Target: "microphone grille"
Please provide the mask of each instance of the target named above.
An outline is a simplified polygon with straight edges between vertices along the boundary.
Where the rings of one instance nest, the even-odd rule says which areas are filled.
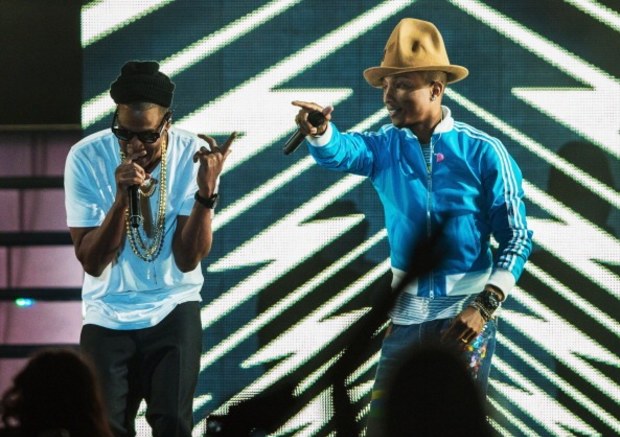
[[[325,122],[325,117],[322,112],[318,111],[313,111],[308,114],[308,121],[315,127],[317,127],[321,125]]]

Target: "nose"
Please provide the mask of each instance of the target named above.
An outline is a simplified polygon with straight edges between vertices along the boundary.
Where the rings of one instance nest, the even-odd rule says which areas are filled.
[[[143,144],[140,141],[135,133],[134,133],[130,140],[126,142],[127,146],[128,153],[131,155],[131,154],[140,153],[144,148]]]
[[[135,150],[137,151],[138,148],[142,148],[143,146],[142,142],[139,139],[137,134],[133,133],[133,134],[129,142],[134,149]]]
[[[390,83],[385,83],[383,86],[383,102],[386,104],[393,99],[393,88],[388,84]]]

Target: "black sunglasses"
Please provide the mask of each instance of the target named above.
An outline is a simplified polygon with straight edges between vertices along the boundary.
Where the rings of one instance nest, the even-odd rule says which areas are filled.
[[[161,136],[166,123],[171,119],[172,113],[171,111],[166,112],[158,128],[154,131],[135,132],[122,128],[117,125],[117,121],[118,111],[115,111],[111,127],[113,134],[120,140],[130,142],[136,135],[141,142],[151,144],[156,142]]]

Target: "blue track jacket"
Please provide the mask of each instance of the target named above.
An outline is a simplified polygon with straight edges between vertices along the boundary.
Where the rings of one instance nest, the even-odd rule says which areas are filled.
[[[382,202],[391,252],[391,264],[395,279],[401,278],[407,268],[412,249],[420,239],[430,235],[441,225],[443,230],[440,246],[443,259],[437,268],[411,285],[407,291],[410,295],[432,299],[447,296],[464,296],[481,292],[485,284],[492,284],[500,288],[506,296],[521,274],[532,245],[531,240],[532,233],[527,227],[520,169],[500,141],[464,123],[454,121],[448,108],[443,106],[443,118],[431,137],[431,166],[427,167],[417,137],[407,128],[400,129],[391,124],[385,125],[378,132],[342,133],[331,123],[324,135],[316,138],[308,137],[310,153],[319,165],[326,168],[366,176],[370,179]],[[490,248],[492,235],[500,245],[494,261]]]

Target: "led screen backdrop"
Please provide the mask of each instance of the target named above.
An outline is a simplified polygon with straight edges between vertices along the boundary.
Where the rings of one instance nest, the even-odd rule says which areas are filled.
[[[106,91],[127,59],[156,59],[177,84],[173,107],[176,126],[225,139],[233,130],[240,133],[222,180],[222,201],[215,217],[215,247],[203,264],[206,278],[203,294],[204,353],[195,409],[198,436],[210,411],[225,413],[231,405],[247,400],[284,381],[295,385],[297,400],[281,410],[279,435],[327,435],[334,430],[334,383],[329,371],[371,304],[389,285],[388,250],[381,207],[371,184],[361,178],[329,172],[316,167],[303,149],[284,157],[281,146],[294,129],[292,99],[335,105],[334,120],[342,130],[376,129],[389,121],[379,91],[365,84],[361,72],[379,63],[386,39],[399,19],[410,16],[435,22],[443,34],[452,62],[470,68],[470,77],[447,90],[444,102],[457,118],[500,138],[522,168],[530,226],[534,230],[535,250],[523,276],[504,308],[491,378],[490,399],[493,426],[503,435],[612,435],[620,433],[620,305],[619,178],[620,136],[620,37],[620,5],[614,0],[475,1],[443,0],[334,1],[312,0],[249,1],[103,1],[88,4],[81,10],[84,69],[82,124],[87,133],[109,127],[113,104]],[[346,381],[348,393],[360,418],[365,414],[381,333],[369,345]]]

